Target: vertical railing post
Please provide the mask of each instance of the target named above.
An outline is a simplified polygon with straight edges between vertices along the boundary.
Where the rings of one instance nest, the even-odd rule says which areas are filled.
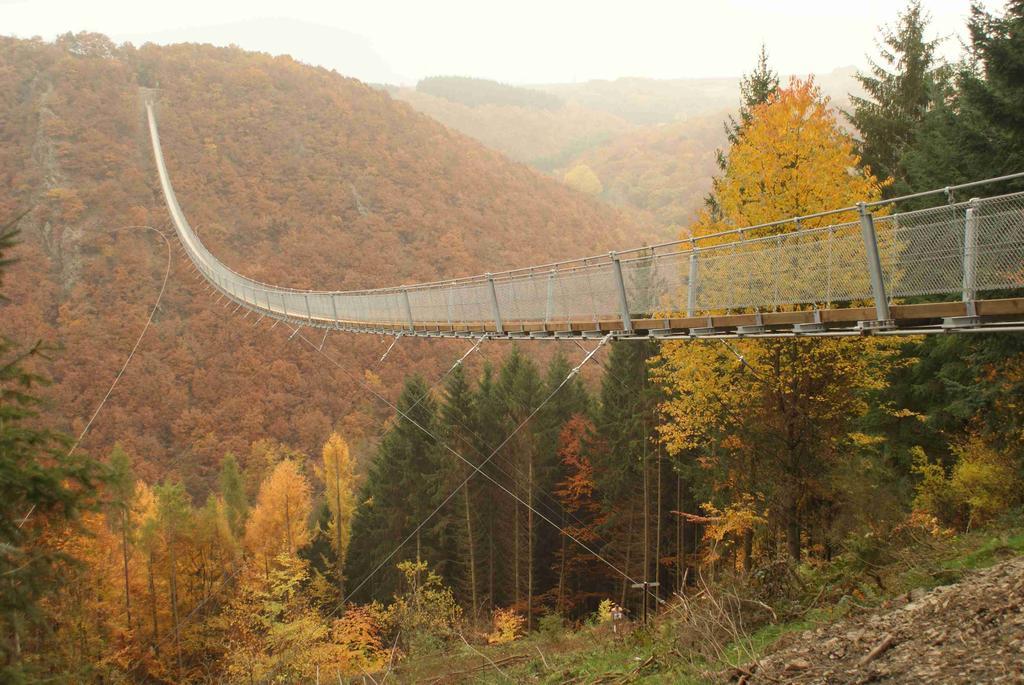
[[[621,262],[617,254],[613,251],[608,253],[611,260],[613,275],[615,280],[619,303],[620,314],[622,321],[623,331],[631,334],[633,330],[628,300],[621,266]]]
[[[282,291],[280,295],[281,296],[283,315],[286,320],[288,317],[287,303],[285,293]]]
[[[556,273],[556,269],[552,268],[549,272],[547,282],[547,292],[544,323],[546,324],[550,323],[554,310],[554,294]]]
[[[333,319],[336,324],[340,323],[340,318],[338,314],[336,299],[336,294],[333,293],[329,295],[332,309]]]
[[[972,198],[969,203],[966,214],[964,234],[963,265],[962,299],[966,306],[966,316],[976,316],[975,302],[977,295],[977,262],[978,220],[977,211],[979,202],[977,198]]]
[[[504,330],[497,297],[494,279],[492,274],[488,273],[487,272],[486,277],[489,285],[489,289],[492,308],[492,312],[496,327],[496,332],[500,334],[504,333]]]
[[[308,293],[304,294],[304,299],[307,312],[307,318],[311,324],[313,319],[311,309]]]
[[[415,331],[415,326],[412,315],[409,296],[407,288],[403,287],[401,290],[403,299],[403,304],[405,312],[408,328],[410,332]]]
[[[444,289],[446,306],[447,324],[451,327],[453,316],[453,284],[446,289]]]
[[[687,310],[687,316],[691,317],[695,316],[697,309],[698,270],[698,248],[693,244],[691,251],[689,262],[688,287]]]
[[[876,310],[876,321],[881,322],[890,322],[889,304],[886,293],[875,227],[872,215],[864,202],[858,204],[863,244],[865,248],[866,263],[870,278],[871,288]]]

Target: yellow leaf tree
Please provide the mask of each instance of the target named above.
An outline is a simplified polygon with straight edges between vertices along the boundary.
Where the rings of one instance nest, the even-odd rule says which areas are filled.
[[[260,487],[256,504],[247,523],[245,537],[246,545],[252,555],[261,555],[268,570],[272,559],[281,554],[292,555],[311,540],[308,522],[312,506],[310,486],[295,460],[287,459],[277,464]]]
[[[802,547],[802,533],[816,532],[820,540],[832,529],[839,499],[829,475],[843,453],[851,420],[867,411],[866,394],[883,386],[894,351],[892,344],[874,339],[803,339],[696,342],[671,342],[664,345],[654,375],[667,392],[661,438],[682,469],[694,474],[698,488],[723,509],[748,501],[764,502],[767,512],[765,531],[784,530],[789,554],[798,560]],[[793,80],[764,104],[755,106],[729,152],[725,174],[714,183],[721,218],[705,213],[692,228],[693,234],[704,234],[879,199],[882,185],[867,171],[859,169],[851,138],[839,128],[832,109],[811,81]],[[738,536],[745,568],[751,567],[755,531],[751,527]],[[765,534],[764,545],[771,548],[776,536]]]
[[[736,143],[729,149],[727,166],[723,177],[715,179],[714,190],[723,218],[716,222],[706,211],[692,229],[697,235],[733,227],[749,226],[879,199],[884,185],[867,170],[861,169],[852,138],[841,129],[829,101],[811,79],[804,81],[792,79],[786,88],[779,89],[768,102],[751,108],[751,120],[741,128]],[[836,216],[809,221],[804,225],[811,226],[835,222]]]
[[[564,182],[569,186],[583,193],[594,196],[600,195],[603,191],[603,185],[595,172],[587,164],[578,164],[567,172],[564,177]]]
[[[322,477],[325,487],[325,495],[331,517],[327,533],[336,556],[337,577],[340,597],[344,598],[344,568],[351,532],[351,523],[355,508],[354,466],[347,443],[338,433],[332,433],[323,447],[322,455],[323,461]]]

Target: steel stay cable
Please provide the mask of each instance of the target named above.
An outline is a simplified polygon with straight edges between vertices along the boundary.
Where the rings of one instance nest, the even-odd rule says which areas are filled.
[[[582,548],[628,581],[635,582],[633,578],[586,544],[565,530],[541,512],[482,470],[497,453],[564,387],[611,337],[607,334],[596,348],[587,355],[562,381],[491,453],[485,460],[478,465],[468,460],[448,444],[443,442],[444,448],[473,469],[431,513],[362,580],[343,600],[342,606],[360,589],[421,530],[424,525],[439,511],[478,473],[482,475],[514,499],[531,510]],[[367,387],[368,391],[425,434],[440,442],[439,438],[409,416],[386,398]],[[320,351],[321,355],[359,383],[359,381],[333,359]],[[316,351],[316,346],[299,332],[298,337]],[[336,609],[328,614],[328,618],[335,613]]]
[[[537,490],[538,505],[543,506],[551,516],[565,515],[571,518],[573,522],[581,526],[587,525],[572,512],[567,511],[553,495],[545,490]],[[512,475],[501,466],[504,466],[514,471],[521,477],[527,476],[522,469],[509,458],[504,460],[494,459],[494,466],[500,474],[512,480]],[[483,336],[474,347],[452,366],[446,374],[440,379],[410,407],[406,411],[410,411],[435,388],[472,352],[476,349],[487,336]],[[483,444],[483,439],[477,431],[456,419],[455,423],[478,442]],[[487,457],[473,442],[463,441],[465,445],[482,458]],[[577,342],[577,344],[584,353],[589,355],[599,349],[603,342],[592,351],[585,348]],[[606,366],[600,360],[595,357],[595,361],[607,370]],[[547,498],[551,502],[546,502],[542,498]]]
[[[326,614],[324,621],[329,620],[417,534],[478,472],[517,501],[530,509],[547,522],[630,582],[636,582],[631,577],[577,538],[564,530],[540,512],[481,469],[536,415],[594,355],[598,349],[610,339],[610,334],[605,337],[594,351],[588,354],[536,408],[506,436],[484,461],[477,466],[420,424],[389,400],[378,393],[325,353],[301,333],[301,327],[296,327],[288,338],[288,342],[296,336],[379,400],[473,469],[396,547],[353,589],[346,595],[338,605]],[[274,674],[273,670],[263,681],[268,681]]]
[[[229,583],[245,569],[245,562],[238,564],[237,568],[229,574],[222,574],[219,579],[219,587],[214,589],[191,609],[179,622],[179,635],[182,628],[190,623],[199,610],[205,606],[227,587]],[[374,363],[366,367],[369,371],[378,367],[388,357],[401,335],[397,335],[381,357]],[[174,634],[166,633],[163,637],[148,646],[152,649],[168,643]],[[129,672],[141,663],[144,657],[135,657],[125,670]],[[275,326],[261,330],[254,335],[254,340],[264,331],[271,331]],[[354,398],[348,409],[349,412],[354,405]],[[38,682],[47,682],[56,678],[52,678]],[[77,673],[82,673],[85,669],[80,669]]]
[[[488,337],[485,335],[477,339],[477,342],[466,352],[451,365],[449,369],[422,394],[406,411],[411,411],[451,374],[457,368],[462,365],[465,360],[469,355],[478,350],[481,344]]]
[[[159,292],[145,324],[120,369],[117,373],[108,389],[75,441],[67,452],[66,457],[70,456],[78,447],[124,374],[139,347],[155,316],[164,295],[171,271],[173,251],[171,242],[161,230],[149,225],[133,225],[121,227],[107,232],[103,235],[109,235],[126,230],[138,229],[152,231],[161,237],[167,248],[167,263]],[[37,507],[34,503],[16,527],[20,530],[31,517]]]
[[[453,365],[405,410],[409,412],[428,396],[457,368],[474,352],[478,349],[483,341],[488,339],[488,336],[484,335],[478,338],[476,343],[471,348],[452,364]],[[509,459],[502,462],[495,460],[495,466],[500,474],[512,480],[512,475],[502,468],[501,464],[514,470],[521,476],[525,474]],[[479,433],[456,419],[456,424],[479,441],[483,440]],[[482,458],[486,456],[475,444],[465,441],[467,445],[478,455]],[[557,515],[557,511],[548,504],[544,504],[550,514]],[[582,525],[581,521],[570,513],[576,522]],[[378,440],[382,437],[387,427],[378,435]],[[548,493],[540,490],[540,494],[550,497]]]
[[[573,522],[582,526],[587,525],[572,512],[566,511],[553,495],[545,490],[537,490],[538,506],[543,506],[551,516],[566,515],[571,518]],[[422,395],[405,411],[410,411],[435,389],[440,383],[472,353],[487,336],[482,336],[474,346]],[[509,458],[500,459],[501,455],[496,455],[494,462],[495,469],[502,475],[513,481],[513,477],[503,466],[515,472],[521,477],[527,476],[522,469]],[[457,419],[454,422],[478,442],[483,444],[483,439],[478,432]],[[463,441],[465,445],[483,459],[487,456],[476,444],[470,441]],[[581,347],[586,355],[591,351]],[[545,502],[543,498],[550,500]]]

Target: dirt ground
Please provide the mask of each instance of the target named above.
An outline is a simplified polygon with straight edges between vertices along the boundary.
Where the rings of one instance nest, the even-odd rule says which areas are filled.
[[[749,685],[773,683],[840,684],[884,683],[959,684],[1024,683],[1024,557],[1016,557],[984,570],[971,573],[956,584],[904,596],[871,613],[850,617],[834,624],[784,637],[772,654],[735,672],[731,682]]]

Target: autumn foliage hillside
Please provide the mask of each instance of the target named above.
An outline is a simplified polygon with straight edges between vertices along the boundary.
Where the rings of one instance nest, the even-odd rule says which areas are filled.
[[[60,348],[42,370],[55,381],[47,390],[54,424],[77,435],[124,360],[156,297],[166,264],[166,249],[156,234],[128,226],[169,228],[153,165],[139,87],[159,88],[159,120],[164,151],[182,206],[205,242],[231,266],[255,278],[295,287],[360,288],[468,274],[605,250],[644,241],[615,211],[507,159],[357,81],[283,58],[207,46],[115,46],[102,36],[80,34],[49,43],[0,38],[0,219],[20,216],[21,241],[0,314],[14,337],[25,342],[41,338]],[[287,339],[287,332],[235,316],[212,299],[175,251],[167,293],[138,354],[84,442],[85,449],[103,455],[117,439],[143,460],[138,475],[147,479],[179,476],[196,495],[208,488],[221,455],[232,450],[244,461],[254,440],[267,437],[313,453],[339,421],[354,440],[373,438],[378,407],[359,395],[346,375]],[[411,370],[437,373],[463,347],[404,342],[378,371],[385,389]],[[358,375],[382,354],[385,340],[339,337],[327,341],[325,350]]]

